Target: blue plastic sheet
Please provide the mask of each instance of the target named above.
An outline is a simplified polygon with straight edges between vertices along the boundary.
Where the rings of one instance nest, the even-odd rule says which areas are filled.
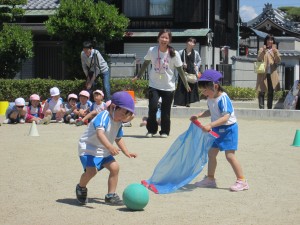
[[[157,194],[165,194],[173,192],[187,184],[191,181],[202,171],[208,160],[208,152],[217,136],[214,132],[204,132],[200,129],[201,125],[198,120],[191,123],[187,131],[180,135],[171,146],[167,152],[157,165],[150,179],[142,181],[142,184]]]

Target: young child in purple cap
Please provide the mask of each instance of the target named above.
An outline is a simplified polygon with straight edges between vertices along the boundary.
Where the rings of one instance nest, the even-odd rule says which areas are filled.
[[[108,194],[105,195],[105,203],[113,205],[123,205],[123,202],[116,192],[117,183],[118,181],[119,165],[115,159],[114,156],[118,155],[120,151],[129,158],[135,158],[137,154],[129,152],[122,138],[123,134],[122,126],[122,122],[131,118],[134,112],[134,102],[131,96],[126,92],[123,91],[112,94],[111,103],[107,110],[105,110],[96,115],[89,124],[87,128],[79,140],[78,149],[79,156],[84,170],[84,172],[81,176],[79,183],[76,187],[76,197],[80,204],[87,204],[87,185],[92,178],[101,170],[104,168],[108,169],[110,173],[108,180]],[[116,141],[117,146],[112,145]]]
[[[201,89],[201,93],[207,97],[208,110],[192,116],[191,115],[190,120],[195,120],[199,118],[211,116],[211,122],[203,127],[203,130],[207,132],[212,130],[220,135],[216,140],[208,154],[209,159],[208,164],[208,173],[203,180],[195,183],[196,186],[201,187],[207,187],[214,188],[216,187],[215,172],[217,165],[217,161],[216,159],[219,151],[224,151],[227,160],[231,165],[237,179],[234,185],[230,187],[230,191],[237,191],[248,190],[249,186],[245,178],[240,164],[235,155],[238,145],[238,128],[237,121],[232,103],[225,91],[220,84],[222,78],[222,74],[215,70],[206,70],[202,75],[198,81],[198,87]]]

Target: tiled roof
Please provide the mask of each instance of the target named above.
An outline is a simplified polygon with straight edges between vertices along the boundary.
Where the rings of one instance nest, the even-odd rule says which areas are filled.
[[[28,0],[28,1],[27,5],[22,6],[23,9],[28,10],[51,10],[59,8],[59,6],[60,0]]]
[[[282,56],[289,57],[299,57],[300,55],[300,51],[294,50],[278,50],[280,51],[280,55]],[[257,56],[257,50],[255,49],[249,49],[248,55],[251,56]]]
[[[278,9],[276,9],[272,8],[272,4],[265,4],[265,8],[264,8],[262,13],[252,20],[248,22],[247,21],[247,26],[250,27],[254,28],[261,24],[262,23],[267,19],[271,21],[275,24],[283,29],[300,34],[300,28],[297,23],[285,18],[286,14],[286,13]]]

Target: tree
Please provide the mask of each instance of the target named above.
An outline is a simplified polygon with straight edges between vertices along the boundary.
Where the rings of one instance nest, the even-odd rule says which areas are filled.
[[[280,7],[277,9],[279,9],[285,12],[287,15],[286,17],[291,20],[295,22],[300,22],[300,7]]]
[[[23,16],[25,12],[26,11],[21,8],[17,6],[19,5],[23,5],[27,4],[27,0],[0,0],[0,29],[1,31],[4,23],[9,23],[14,22],[14,20],[18,17],[19,17]]]
[[[17,6],[23,4],[27,4],[27,0],[0,0],[0,58],[0,78],[14,78],[21,69],[22,61],[27,59],[33,57],[33,53],[32,48],[33,48],[32,35],[30,31],[26,31],[20,26],[14,25],[11,23],[15,22],[16,18],[20,17],[24,14],[24,10]]]
[[[87,40],[98,40],[103,44],[115,40],[122,39],[129,22],[129,19],[119,13],[117,8],[102,1],[86,0],[85,1],[79,0],[61,0],[60,6],[55,15],[49,18],[49,20],[45,23],[48,33],[59,38],[65,42],[63,57],[64,61],[68,64],[68,71],[71,76],[75,76],[77,75],[83,77],[80,60],[80,53],[82,50],[82,43]]]
[[[4,24],[3,29],[0,33],[0,78],[11,79],[15,77],[17,73],[21,70],[22,61],[33,57],[33,52],[32,50],[33,46],[32,35],[30,31],[26,31],[21,27],[16,25],[12,25]]]

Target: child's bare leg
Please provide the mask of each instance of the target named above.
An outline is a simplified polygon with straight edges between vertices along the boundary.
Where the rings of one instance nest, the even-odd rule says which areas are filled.
[[[96,167],[86,167],[86,169],[85,173],[83,173],[80,179],[79,186],[82,187],[86,187],[86,186],[91,179],[97,174],[97,170]]]
[[[56,114],[56,120],[61,120],[63,118],[64,114],[65,113],[63,109],[60,109]]]
[[[208,155],[209,160],[208,163],[208,175],[207,173],[208,178],[213,179],[214,179],[214,177],[217,165],[217,159],[216,159],[219,152],[219,149],[217,148],[213,148],[209,150]]]
[[[44,115],[44,117],[50,116],[52,119],[52,113],[50,109],[46,110],[46,111]]]
[[[237,159],[235,155],[235,151],[231,150],[229,151],[225,151],[226,158],[227,160],[231,165],[238,180],[239,179],[244,179],[244,177],[242,169],[240,164]]]
[[[115,160],[104,165],[110,172],[110,174],[108,180],[108,193],[115,193],[118,181],[119,167],[119,165]]]

